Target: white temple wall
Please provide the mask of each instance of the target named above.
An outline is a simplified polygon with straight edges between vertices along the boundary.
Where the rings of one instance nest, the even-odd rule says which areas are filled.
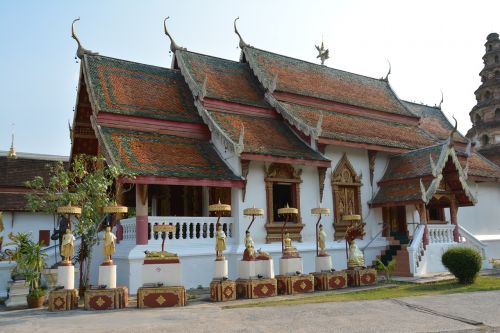
[[[31,232],[32,240],[38,243],[39,239],[39,230],[49,230],[51,235],[54,228],[54,216],[49,214],[26,212],[3,212],[3,218],[4,230],[2,234],[4,238],[3,249],[9,248],[13,246],[5,246],[5,244],[9,243],[8,234],[11,232],[15,234],[21,232]],[[50,240],[50,245],[55,245],[57,241]]]

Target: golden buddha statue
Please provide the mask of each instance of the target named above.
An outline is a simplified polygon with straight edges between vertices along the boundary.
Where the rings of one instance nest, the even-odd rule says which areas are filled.
[[[365,267],[365,263],[364,256],[360,249],[357,246],[354,239],[353,239],[349,245],[349,257],[347,265],[349,267],[347,268]]]
[[[251,239],[250,231],[248,230],[246,231],[245,244],[245,249],[243,255],[243,260],[246,261],[251,261],[255,259],[255,255],[254,244],[252,237]]]
[[[107,226],[105,230],[105,233],[103,239],[103,253],[105,258],[104,262],[107,263],[112,263],[112,256],[115,252],[116,237],[111,231],[111,227]]]
[[[286,257],[300,257],[300,256],[297,249],[292,245],[292,241],[288,232],[284,235],[284,237],[283,241],[284,247],[283,256]]]
[[[324,230],[322,225],[319,226],[318,239],[319,255],[322,256],[326,256],[328,255],[325,250],[326,248],[326,241],[327,235],[325,231]]]
[[[224,259],[223,254],[222,254],[225,249],[226,251],[226,236],[223,230],[222,229],[222,225],[219,225],[217,229],[216,236],[216,248],[215,246],[217,260],[218,259]]]
[[[74,254],[74,244],[75,238],[71,232],[72,231],[68,228],[62,238],[61,249],[61,256],[65,258],[64,261],[67,262],[71,262],[72,258]]]

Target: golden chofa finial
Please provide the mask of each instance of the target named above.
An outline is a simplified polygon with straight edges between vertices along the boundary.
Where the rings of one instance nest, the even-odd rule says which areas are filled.
[[[8,157],[11,158],[16,158],[16,150],[14,144],[14,137],[15,139],[14,132],[14,124],[12,124],[12,133],[11,142],[11,146],[8,153]]]
[[[93,52],[84,48],[81,43],[77,35],[76,36],[75,23],[80,20],[79,16],[77,19],[73,20],[71,28],[72,38],[77,42],[78,46],[77,50],[76,55],[79,59],[82,59],[85,54],[94,55],[98,55],[98,53],[97,52]]]
[[[239,39],[239,45],[240,49],[243,49],[244,47],[249,46],[247,43],[245,43],[241,35],[238,30],[236,25],[236,21],[240,19],[239,18],[238,16],[234,21],[234,32],[238,35]]]
[[[170,45],[170,51],[175,54],[175,51],[178,50],[187,50],[187,49],[176,44],[176,43],[173,38],[168,31],[166,23],[166,21],[171,17],[167,16],[164,20],[164,29],[165,35],[167,35],[170,40],[171,44]]]

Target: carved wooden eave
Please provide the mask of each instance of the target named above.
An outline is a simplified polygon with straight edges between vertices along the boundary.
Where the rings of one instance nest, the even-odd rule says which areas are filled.
[[[239,157],[244,150],[244,144],[242,140],[235,142],[230,137],[216,122],[205,108],[203,104],[203,100],[207,93],[207,86],[210,84],[206,76],[203,83],[201,86],[194,80],[186,66],[181,55],[177,59],[180,71],[195,99],[194,104],[200,116],[213,134],[233,153]],[[183,52],[178,50],[177,49],[176,53]]]
[[[449,158],[450,157],[458,173],[458,178],[465,194],[471,203],[475,204],[477,203],[477,199],[470,189],[467,183],[467,175],[462,168],[453,145],[449,145],[448,142],[444,143],[439,158],[434,164],[431,157],[430,162],[434,179],[431,182],[427,190],[420,178],[420,186],[422,194],[422,201],[427,204],[433,197],[438,189],[443,178],[442,172]]]

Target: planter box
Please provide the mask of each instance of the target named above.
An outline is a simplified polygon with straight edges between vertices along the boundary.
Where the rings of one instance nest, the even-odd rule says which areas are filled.
[[[296,294],[314,292],[314,276],[311,274],[305,274],[301,275],[276,275],[278,295],[291,295]]]
[[[346,269],[345,271],[347,275],[348,280],[348,286],[353,287],[360,286],[373,285],[377,283],[377,273],[375,269],[364,269]]]
[[[124,287],[116,287],[118,288],[102,289],[91,289],[85,291],[84,302],[84,306],[85,310],[105,310],[118,309],[125,308],[128,304],[128,288]]]
[[[216,302],[222,302],[234,300],[236,299],[236,282],[231,280],[213,280],[210,284],[210,295],[211,301]]]
[[[168,287],[154,287],[150,288],[142,287],[139,288],[137,294],[137,308],[144,308],[148,307],[153,308],[165,307],[186,306],[186,292],[184,287],[180,286],[170,286]]]
[[[321,273],[316,272],[311,274],[314,276],[315,284],[315,290],[322,291],[338,289],[345,288],[347,287],[347,276],[346,272],[342,271],[334,272],[319,272]]]
[[[49,302],[48,307],[49,311],[63,311],[72,310],[78,308],[78,302],[79,298],[77,289],[62,289],[58,290],[53,290],[49,292]]]
[[[251,299],[268,297],[272,297],[277,295],[277,279],[237,279],[236,282],[237,298]]]

